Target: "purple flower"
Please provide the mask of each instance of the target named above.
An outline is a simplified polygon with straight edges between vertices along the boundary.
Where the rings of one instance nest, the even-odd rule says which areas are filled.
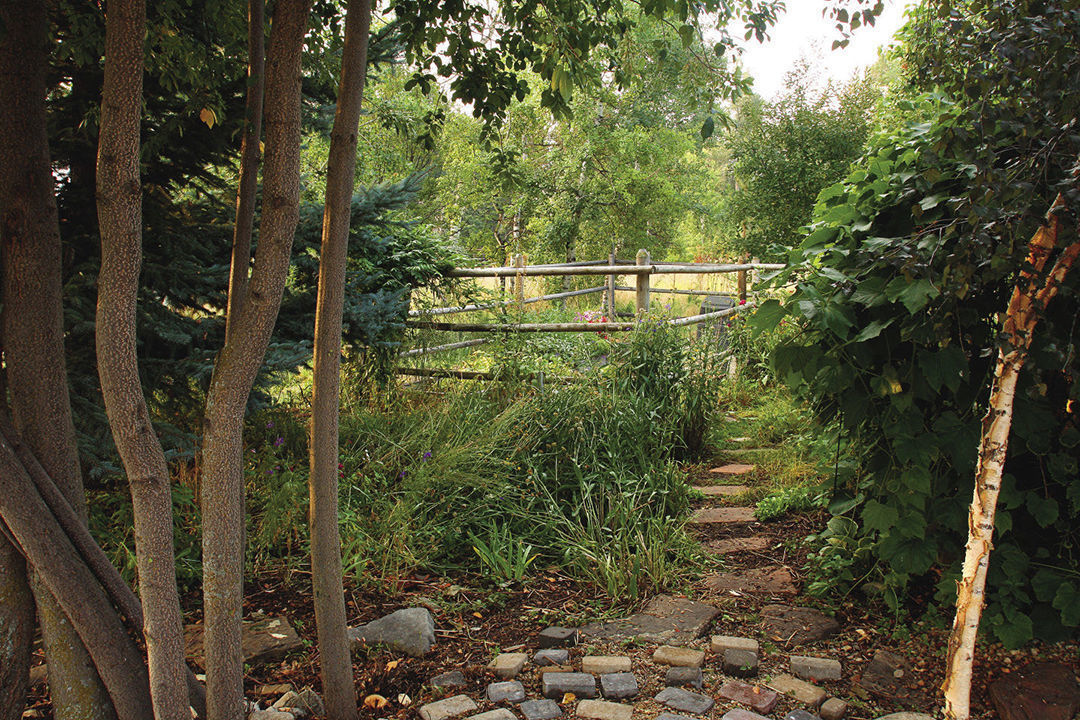
[[[278,436],[274,442],[273,445],[275,448],[280,447],[285,443],[284,438],[280,436]]]
[[[431,458],[433,454],[429,451],[423,453],[422,459],[425,461]]]
[[[402,470],[399,475],[399,478],[405,478],[406,474],[406,470]]]
[[[274,423],[272,421],[268,421],[266,424],[266,428],[268,429],[272,429],[274,427]]]

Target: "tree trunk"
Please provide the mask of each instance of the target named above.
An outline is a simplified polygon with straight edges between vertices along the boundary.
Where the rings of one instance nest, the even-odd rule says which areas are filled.
[[[338,517],[338,467],[339,445],[340,365],[345,278],[356,161],[357,133],[366,72],[366,58],[370,30],[371,0],[350,0],[347,11],[341,75],[336,112],[329,151],[314,342],[313,390],[310,451],[309,510],[313,586],[322,680],[328,716],[332,720],[354,720],[358,717],[346,623]]]
[[[263,178],[263,209],[259,243],[248,288],[225,344],[218,357],[208,393],[202,447],[202,488],[204,607],[208,715],[211,720],[240,719],[243,715],[243,677],[241,647],[244,497],[242,430],[246,403],[269,342],[280,305],[289,266],[292,242],[298,219],[301,81],[301,57],[311,0],[279,0],[274,11],[266,68],[265,127],[265,160]]]
[[[5,0],[0,3],[0,24],[5,28],[0,41],[0,105],[8,110],[0,127],[0,204],[2,219],[5,364],[14,420],[29,446],[41,456],[69,501],[85,523],[85,503],[68,395],[64,357],[61,294],[61,249],[45,118],[48,27],[44,2],[32,0]],[[57,719],[106,719],[114,716],[111,703],[88,653],[44,585],[32,582],[51,671],[50,688]],[[0,621],[6,640],[0,646],[12,649],[11,664],[4,660],[0,673],[13,674],[22,691],[3,683],[0,694],[18,704],[18,714],[25,702],[26,662],[29,650],[25,620],[28,607],[23,582],[22,562],[5,546],[1,562],[5,600],[0,611],[13,622]]]
[[[264,0],[248,0],[248,81],[245,112],[246,114],[241,149],[241,158],[228,294],[226,335],[228,339],[234,321],[239,315],[240,307],[247,292],[249,267],[251,262],[251,245],[257,186],[265,80],[264,17]]]
[[[1039,229],[1031,240],[1028,262],[1032,269],[1023,271],[1012,294],[1003,325],[1003,336],[1008,345],[999,350],[987,413],[983,421],[973,499],[969,514],[969,532],[962,577],[958,585],[957,610],[949,642],[946,678],[943,687],[946,717],[955,720],[968,720],[974,651],[981,614],[985,601],[985,586],[993,535],[996,508],[1007,451],[1017,379],[1027,356],[1032,334],[1041,312],[1056,294],[1059,286],[1080,253],[1080,241],[1075,242],[1063,251],[1040,288],[1037,279],[1056,244],[1059,222],[1053,211],[1064,202],[1060,195],[1052,208],[1047,224]]]
[[[185,678],[183,627],[175,574],[171,488],[165,457],[151,422],[139,376],[136,343],[136,311],[142,255],[141,188],[139,166],[145,0],[110,0],[106,18],[105,63],[97,164],[97,206],[102,249],[96,321],[96,347],[101,388],[110,427],[126,473],[132,497],[139,592],[141,596],[154,717],[160,720],[191,720]]]
[[[34,606],[28,583],[24,559],[6,537],[0,535],[0,720],[17,720],[21,718],[26,702],[31,645],[34,632]]]
[[[7,440],[0,437],[0,517],[25,557],[59,605],[89,652],[120,720],[145,720],[153,715],[146,670],[141,653],[124,628],[105,594],[47,508]],[[50,665],[50,690],[56,681]]]

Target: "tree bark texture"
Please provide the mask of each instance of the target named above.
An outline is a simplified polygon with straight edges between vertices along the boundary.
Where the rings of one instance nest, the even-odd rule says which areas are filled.
[[[136,345],[136,310],[142,255],[142,198],[139,164],[144,35],[146,23],[145,0],[110,0],[106,17],[105,63],[97,162],[97,201],[102,250],[96,321],[96,347],[102,392],[113,437],[126,473],[132,497],[139,590],[141,596],[154,717],[160,720],[190,720],[185,677],[183,627],[175,574],[171,488],[164,455],[150,419],[139,376]]]
[[[248,288],[228,338],[217,359],[210,385],[204,418],[202,450],[203,583],[208,716],[212,720],[237,720],[243,716],[243,683],[241,645],[244,497],[242,430],[245,407],[258,370],[261,365],[276,321],[289,266],[292,243],[298,218],[301,106],[301,56],[310,8],[310,0],[280,0],[273,14],[266,67],[266,90],[264,119],[266,148],[263,178],[263,207],[260,237]]]
[[[242,140],[238,191],[232,250],[226,322],[226,337],[230,337],[235,319],[239,317],[241,304],[247,293],[248,277],[251,260],[251,247],[257,188],[265,79],[264,0],[248,0],[248,62],[244,133]]]
[[[345,279],[356,161],[357,136],[366,72],[366,58],[370,32],[371,0],[350,0],[347,11],[342,67],[335,118],[329,152],[322,235],[314,343],[313,391],[310,448],[309,513],[314,599],[322,679],[328,717],[332,720],[355,720],[358,716],[347,630],[343,590],[340,533],[338,521],[338,468],[339,444],[340,366]]]
[[[126,631],[104,592],[33,487],[32,481],[8,441],[0,437],[0,517],[25,557],[59,605],[89,652],[120,720],[144,720],[152,716],[147,673],[140,650]]]
[[[1045,225],[1038,230],[1030,242],[1029,268],[1023,271],[1012,294],[1003,324],[1003,334],[1007,345],[999,350],[987,413],[983,420],[973,499],[969,513],[967,542],[961,580],[958,584],[957,610],[948,646],[946,677],[943,687],[946,717],[956,720],[968,720],[970,713],[970,693],[975,645],[981,615],[985,602],[985,587],[998,499],[1007,452],[1017,379],[1024,363],[1039,314],[1056,294],[1061,283],[1080,253],[1080,240],[1064,249],[1040,287],[1038,281],[1046,262],[1056,245],[1059,221],[1053,212],[1063,201],[1059,196]]]
[[[49,37],[45,4],[39,0],[3,0],[0,4],[0,23],[5,29],[0,41],[0,106],[6,109],[0,128],[0,231],[3,247],[3,288],[6,379],[14,420],[28,445],[43,459],[72,506],[85,523],[85,502],[69,401],[64,355],[61,295],[61,248],[46,125],[46,78]],[[110,701],[88,653],[44,585],[32,582],[51,671],[50,689],[57,718],[102,719],[114,717]],[[9,607],[16,617],[25,617],[26,595],[20,585],[25,575],[9,547],[2,552],[4,593],[12,604],[4,603],[4,615]],[[25,672],[23,639],[18,632],[11,636],[13,655],[0,672],[21,676],[22,696],[15,699],[20,711],[25,701]],[[5,681],[1,694],[8,698],[10,688]],[[15,629],[2,621],[5,633]]]

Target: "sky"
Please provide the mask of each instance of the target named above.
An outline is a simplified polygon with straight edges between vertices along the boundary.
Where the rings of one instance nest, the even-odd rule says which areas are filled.
[[[831,50],[832,42],[840,37],[832,21],[822,16],[823,3],[818,0],[787,0],[787,9],[769,34],[771,39],[762,44],[753,39],[745,43],[746,50],[741,57],[745,69],[755,80],[754,87],[756,93],[769,100],[775,99],[782,87],[784,77],[801,57],[807,57],[824,78],[840,82],[848,80],[877,59],[878,49],[889,42],[893,34],[903,24],[904,8],[916,4],[916,0],[885,0],[885,8],[872,27],[862,27],[856,30],[848,47]]]

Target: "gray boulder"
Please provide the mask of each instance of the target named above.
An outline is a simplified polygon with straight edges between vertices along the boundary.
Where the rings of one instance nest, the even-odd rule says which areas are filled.
[[[372,622],[349,630],[350,641],[357,647],[376,645],[384,645],[395,651],[414,657],[421,657],[427,653],[435,642],[434,625],[430,612],[425,608],[408,608],[399,610]]]

